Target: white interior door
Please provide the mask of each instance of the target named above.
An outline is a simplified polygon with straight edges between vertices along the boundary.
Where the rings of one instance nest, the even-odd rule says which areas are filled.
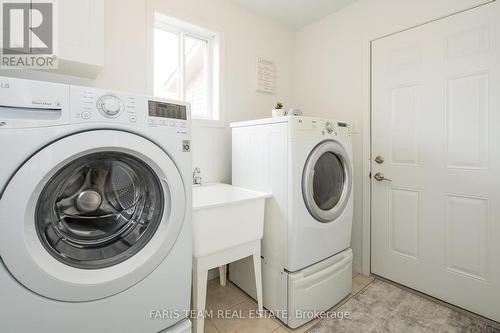
[[[372,149],[372,272],[379,275],[500,322],[500,3],[495,2],[400,33],[373,42]]]

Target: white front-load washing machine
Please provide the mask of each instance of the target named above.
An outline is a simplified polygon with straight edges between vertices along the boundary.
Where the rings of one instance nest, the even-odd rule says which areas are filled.
[[[189,104],[90,88],[0,77],[0,143],[1,147],[0,186],[0,332],[158,332],[163,331],[190,332],[190,323],[188,319],[191,281],[191,169]]]
[[[232,124],[232,179],[234,185],[272,193],[273,197],[267,200],[262,250],[263,298],[265,308],[270,310],[288,326],[295,328],[309,321],[320,311],[328,310],[351,292],[352,283],[352,251],[350,245],[353,214],[353,168],[350,124],[319,118],[289,116],[236,123]],[[255,288],[253,282],[253,268],[251,260],[245,259],[230,265],[229,278],[249,294],[255,297]]]

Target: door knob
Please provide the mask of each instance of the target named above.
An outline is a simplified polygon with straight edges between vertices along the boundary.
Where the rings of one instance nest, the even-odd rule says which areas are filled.
[[[382,156],[378,156],[375,158],[375,162],[379,164],[385,163],[384,162],[384,158]]]
[[[379,172],[374,175],[374,178],[378,181],[392,181],[392,180],[385,177],[384,174]]]

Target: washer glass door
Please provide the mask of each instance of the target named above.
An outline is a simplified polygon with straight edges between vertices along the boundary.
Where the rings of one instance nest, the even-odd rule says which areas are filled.
[[[61,168],[45,185],[38,200],[35,216],[35,222],[40,240],[49,253],[58,260],[73,267],[88,269],[105,268],[119,263],[131,257],[145,246],[154,234],[160,223],[164,208],[162,188],[158,177],[148,165],[133,156],[118,152],[98,152],[80,157]]]
[[[306,206],[311,215],[320,222],[327,223],[336,219],[343,211],[348,202],[350,196],[352,185],[352,167],[347,153],[339,142],[331,140],[327,140],[322,142],[312,150],[306,162],[304,169],[302,183],[303,198]]]

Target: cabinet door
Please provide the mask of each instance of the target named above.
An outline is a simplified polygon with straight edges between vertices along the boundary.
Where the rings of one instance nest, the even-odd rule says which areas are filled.
[[[56,24],[57,51],[59,59],[79,63],[99,66],[103,66],[104,59],[104,1],[100,0],[54,0],[57,25]]]

